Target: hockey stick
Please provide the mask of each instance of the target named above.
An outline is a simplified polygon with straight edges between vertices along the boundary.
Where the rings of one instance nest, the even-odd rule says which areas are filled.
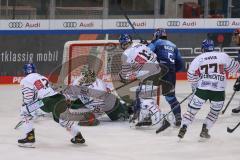
[[[231,102],[233,98],[236,93],[236,91],[234,91],[229,100],[227,104],[223,110],[222,113],[223,115],[227,109],[229,106],[229,105]]]
[[[240,126],[240,121],[235,127],[231,129],[232,128],[227,127],[227,131],[228,133],[232,133],[234,130]]]
[[[172,112],[178,107],[178,105],[176,106],[172,109],[166,114],[161,118],[159,122],[161,122],[163,120]],[[191,93],[183,99],[179,104],[179,105],[186,101],[193,93]],[[160,132],[162,130],[160,128],[162,127],[158,128],[156,131],[156,134]]]
[[[17,129],[25,122],[22,120],[18,122],[14,128],[15,129]],[[32,120],[34,118],[32,117],[28,120]]]
[[[21,121],[18,122],[14,128],[15,129],[17,129],[25,122],[21,120]]]
[[[131,27],[134,33],[141,42],[145,42],[147,41],[143,39],[137,32],[134,26],[127,15],[123,8],[122,9],[121,4],[119,4],[119,7],[121,11],[122,11],[124,16],[128,23]]]

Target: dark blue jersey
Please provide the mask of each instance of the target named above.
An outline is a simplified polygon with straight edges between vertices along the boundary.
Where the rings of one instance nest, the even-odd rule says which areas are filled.
[[[239,63],[240,61],[240,49],[238,52],[238,56],[237,59]]]
[[[177,48],[175,44],[168,40],[165,40],[159,39],[151,42],[148,46],[157,56],[157,59],[159,63],[166,65],[169,69],[170,72],[177,72],[182,70],[183,68],[183,61],[180,53]]]

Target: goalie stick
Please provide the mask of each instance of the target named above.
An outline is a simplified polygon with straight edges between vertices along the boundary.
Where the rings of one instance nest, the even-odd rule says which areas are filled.
[[[173,109],[174,111],[178,106],[179,105],[176,106],[172,109],[165,115],[161,118],[159,122],[160,122],[166,118],[172,111],[173,113]],[[179,104],[180,105],[181,104],[190,97],[193,93],[191,93],[183,99]],[[161,132],[161,127],[156,130],[156,134],[160,132]]]
[[[227,104],[223,110],[222,113],[223,115],[229,106],[233,98],[236,93],[236,91],[234,91],[229,100]]]
[[[234,130],[240,126],[240,121],[235,127],[231,129],[232,128],[227,127],[227,132],[230,133],[234,132]]]

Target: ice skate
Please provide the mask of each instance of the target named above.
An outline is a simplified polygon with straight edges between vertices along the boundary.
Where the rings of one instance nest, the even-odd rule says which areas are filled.
[[[187,126],[185,125],[183,125],[180,129],[178,135],[178,136],[181,140],[184,136],[187,130]]]
[[[182,120],[181,115],[177,114],[175,117],[175,125],[176,127],[180,127],[181,126],[181,122]]]
[[[205,139],[209,139],[211,137],[208,133],[208,129],[206,128],[206,124],[203,124],[201,134],[200,132],[200,137]]]
[[[21,147],[32,148],[36,147],[34,146],[35,142],[35,134],[33,129],[31,132],[30,130],[29,134],[28,132],[26,138],[20,139],[18,141],[18,145]]]
[[[141,121],[140,121],[134,126],[139,127],[144,126],[148,126],[152,125],[152,122],[151,117],[147,117],[145,118]]]
[[[232,109],[232,113],[235,114],[240,113],[240,106],[239,106],[236,108]]]
[[[76,136],[75,137],[71,139],[71,142],[74,144],[84,144],[85,142],[85,140],[82,135],[81,132],[78,132]]]

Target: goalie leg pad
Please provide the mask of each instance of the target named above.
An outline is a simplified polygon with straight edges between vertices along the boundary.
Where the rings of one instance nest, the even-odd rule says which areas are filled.
[[[159,123],[160,119],[160,110],[159,110],[157,105],[155,103],[154,99],[141,99],[141,107],[139,117],[139,122],[145,121],[146,119],[150,119],[151,121],[151,125],[155,125],[155,124]]]

